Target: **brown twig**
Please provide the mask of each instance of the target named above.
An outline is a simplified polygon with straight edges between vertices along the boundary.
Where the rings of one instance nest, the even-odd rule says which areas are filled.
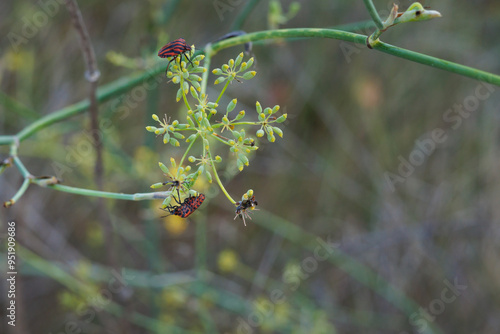
[[[97,86],[100,75],[97,65],[95,54],[89,35],[76,0],[66,0],[66,7],[71,16],[74,27],[78,34],[82,51],[85,61],[87,69],[85,77],[90,83],[90,90],[89,95],[90,105],[89,109],[91,118],[91,130],[96,150],[95,179],[98,189],[102,190],[103,182],[103,170],[102,147],[98,118],[98,103],[96,94]]]

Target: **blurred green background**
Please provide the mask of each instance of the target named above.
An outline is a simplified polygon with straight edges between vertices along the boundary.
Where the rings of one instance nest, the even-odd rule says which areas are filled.
[[[1,326],[12,333],[490,333],[499,333],[500,249],[500,130],[500,88],[343,42],[322,38],[254,44],[256,78],[229,86],[222,105],[237,97],[239,110],[253,111],[257,100],[265,107],[277,104],[289,115],[282,137],[272,144],[262,140],[255,156],[243,173],[234,173],[234,160],[227,157],[228,171],[220,176],[235,199],[251,188],[260,204],[245,227],[234,215],[234,207],[214,184],[198,184],[208,199],[189,219],[162,218],[161,201],[147,202],[104,201],[112,228],[112,244],[106,237],[95,199],[32,186],[14,207],[0,210],[2,239],[0,262],[5,269],[6,221],[16,221],[19,265],[16,328],[7,325],[3,316]],[[14,134],[38,118],[88,97],[80,46],[65,7],[54,1],[1,1],[0,6],[0,135]],[[97,56],[101,85],[144,70],[162,45],[181,36],[199,49],[228,32],[249,1],[90,1],[79,1]],[[116,111],[128,94],[99,105],[100,117],[113,123],[104,136],[105,190],[125,193],[148,192],[152,183],[166,181],[156,163],[184,154],[144,130],[154,114],[183,118],[184,104],[175,102],[176,86],[165,81],[130,109],[131,114],[120,118]],[[441,19],[397,26],[384,34],[382,40],[397,46],[500,74],[500,3],[490,0],[424,1],[443,15]],[[66,185],[94,189],[93,176],[94,153],[88,137],[89,116],[84,114],[53,125],[21,143],[19,156],[33,175],[56,175],[56,166],[71,166],[60,175]],[[302,1],[298,14],[281,27],[328,27],[370,19],[362,1]],[[248,32],[268,29],[269,1],[258,1],[241,28]],[[14,167],[0,175],[0,202],[8,201],[23,181]],[[212,69],[243,52],[242,46],[222,51],[212,59]],[[208,96],[215,100],[222,87],[213,85],[214,75],[209,78]],[[10,33],[30,35],[25,44],[11,44]],[[332,248],[331,256],[323,259],[317,249],[329,241]],[[434,129],[443,129],[445,139],[438,143],[430,139]],[[391,7],[393,1],[373,1],[381,11]],[[2,313],[7,305],[5,278],[2,281]],[[110,52],[134,61],[123,67]],[[40,22],[35,31],[26,31],[26,22]],[[45,10],[53,14],[44,22],[39,12]],[[1,146],[1,159],[8,157],[8,146]],[[402,10],[412,2],[398,1]],[[457,113],[461,104],[471,112]],[[281,1],[286,13],[291,1]],[[365,35],[370,29],[356,31]]]

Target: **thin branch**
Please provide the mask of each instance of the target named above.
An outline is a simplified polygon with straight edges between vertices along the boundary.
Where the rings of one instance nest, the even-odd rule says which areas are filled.
[[[364,0],[364,3],[369,13],[372,18],[378,29],[382,30],[384,27],[383,23],[381,20],[380,16],[379,16],[373,3],[372,0]]]
[[[100,75],[100,73],[97,67],[96,57],[87,29],[76,0],[66,0],[66,7],[71,16],[74,27],[78,34],[82,51],[87,69],[84,77],[90,82],[89,97],[90,104],[89,108],[91,119],[91,130],[96,150],[95,177],[95,181],[99,189],[102,189],[103,184],[102,173],[103,175],[102,144],[99,127],[98,114],[98,100],[96,95],[97,85]]]

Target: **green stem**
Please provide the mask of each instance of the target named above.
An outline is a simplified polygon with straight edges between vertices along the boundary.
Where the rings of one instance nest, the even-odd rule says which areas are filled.
[[[212,54],[211,46],[209,43],[205,48],[205,54],[204,63],[203,67],[205,68],[205,72],[203,72],[202,77],[201,89],[201,93],[202,95],[206,94],[206,91],[210,67],[211,59],[211,52]]]
[[[499,86],[500,86],[500,76],[492,73],[487,72],[463,65],[441,59],[416,52],[411,51],[398,47],[382,42],[378,42],[373,48],[376,50],[419,63],[443,70],[461,75]]]
[[[379,16],[373,3],[372,0],[364,0],[364,3],[369,13],[372,18],[378,29],[382,30],[384,27],[383,23],[381,20],[380,16]]]
[[[138,201],[144,200],[163,199],[170,196],[170,191],[159,192],[145,193],[126,194],[122,193],[117,193],[101,191],[86,189],[74,187],[58,184],[48,185],[44,186],[45,187],[60,191],[79,195],[106,198],[123,200]],[[33,183],[40,185],[35,179]]]
[[[228,142],[221,138],[215,135],[211,134],[211,137],[216,138],[214,139],[218,140],[223,143],[227,145],[230,145]]]
[[[244,35],[221,41],[213,44],[212,49],[213,55],[219,51],[226,48],[242,44],[252,41],[271,39],[307,37],[314,37],[338,39],[365,45],[367,36],[362,35],[349,32],[331,29],[312,29],[301,28],[297,29],[287,29],[257,32]],[[470,67],[412,51],[381,42],[373,46],[373,49],[390,54],[405,59],[454,73],[499,86],[500,86],[500,76]]]
[[[22,174],[23,178],[28,179],[33,177],[31,174],[24,165],[17,155],[12,155],[12,158],[14,163],[20,172]]]
[[[208,150],[208,155],[210,159],[211,166],[216,180],[219,186],[225,195],[230,201],[231,203],[236,204],[236,202],[229,194],[223,185],[218,175],[210,150]]]
[[[9,145],[15,142],[16,138],[16,136],[3,135],[1,136],[0,137],[0,145]]]
[[[8,201],[4,202],[4,207],[9,207],[16,203],[19,199],[26,191],[28,188],[30,184],[31,179],[29,178],[25,178],[21,186],[13,197]]]
[[[148,85],[156,85],[149,83],[146,85],[146,81],[165,71],[166,65],[158,66],[138,75],[133,75],[123,78],[117,80],[101,87],[97,92],[97,100],[100,102],[106,101],[125,93],[134,87],[142,83],[145,83],[145,88],[149,87]],[[18,135],[19,141],[22,141],[44,128],[48,127],[50,125],[84,112],[88,109],[90,104],[88,99],[86,99],[57,111],[53,112],[48,115],[43,117],[32,123],[19,132]]]
[[[226,83],[218,97],[215,103],[219,103],[219,102],[221,98],[228,86],[231,81],[229,78],[226,81]]]
[[[182,91],[183,100],[188,110],[192,110],[190,106],[185,93],[183,89],[183,85],[184,81],[183,77],[181,77],[180,88]]]
[[[185,152],[180,161],[179,166],[180,167],[182,166],[185,159],[188,153],[194,144],[194,142],[198,139],[199,135],[199,133],[195,138],[190,144],[187,148]],[[180,169],[177,169],[177,173],[179,170]],[[179,175],[176,176],[179,177]]]

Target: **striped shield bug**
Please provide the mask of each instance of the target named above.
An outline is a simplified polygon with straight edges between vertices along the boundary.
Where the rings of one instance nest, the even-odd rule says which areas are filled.
[[[171,216],[172,215],[180,216],[182,218],[186,218],[194,212],[197,208],[201,206],[201,205],[205,199],[205,195],[200,193],[198,196],[192,196],[185,199],[183,203],[180,203],[174,196],[174,198],[179,205],[169,206],[162,210],[169,212]],[[161,218],[166,217],[165,215]]]
[[[183,38],[179,38],[169,43],[164,46],[159,50],[158,55],[161,58],[171,58],[167,66],[167,72],[171,62],[175,60],[179,56],[184,55],[189,62],[194,66],[190,59],[186,53],[192,50],[190,46],[186,42]]]

